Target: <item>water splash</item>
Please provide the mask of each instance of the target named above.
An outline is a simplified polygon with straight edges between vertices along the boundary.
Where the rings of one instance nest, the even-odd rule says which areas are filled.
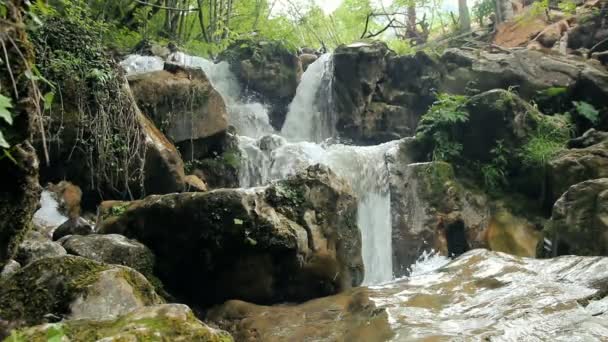
[[[135,75],[155,71],[163,70],[164,66],[164,62],[162,58],[154,56],[129,55],[127,58],[119,63],[128,75]]]
[[[430,273],[435,271],[444,266],[448,264],[452,259],[448,257],[442,255],[438,252],[434,250],[427,251],[425,250],[418,258],[415,263],[408,268],[409,273],[409,277],[415,277]]]
[[[283,127],[280,134],[291,141],[302,141],[321,142],[335,136],[335,120],[333,108],[332,86],[333,78],[333,59],[331,54],[324,54],[309,66],[303,75],[295,96],[289,107],[289,110]]]
[[[39,227],[46,228],[55,228],[59,226],[68,220],[66,216],[58,211],[59,205],[58,201],[54,198],[52,193],[47,190],[43,190],[41,194],[40,203],[40,208],[35,213],[33,219],[34,224]]]

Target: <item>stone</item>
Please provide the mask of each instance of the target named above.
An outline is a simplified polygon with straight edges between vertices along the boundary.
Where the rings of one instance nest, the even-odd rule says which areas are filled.
[[[361,236],[356,223],[357,201],[350,187],[328,169],[317,165],[289,178],[267,186],[248,189],[222,189],[204,193],[191,193],[151,196],[115,211],[120,215],[101,215],[98,231],[105,234],[116,233],[141,241],[155,253],[157,274],[170,292],[188,298],[189,302],[199,305],[218,304],[227,299],[240,299],[260,303],[275,303],[289,301],[301,301],[335,293],[360,284],[364,275],[361,253]]]
[[[218,56],[219,60],[228,62],[243,88],[247,90],[244,96],[249,97],[255,97],[270,108],[269,116],[271,125],[278,131],[283,126],[289,105],[294,96],[302,74],[302,63],[295,53],[291,51],[278,41],[237,40]]]
[[[9,278],[0,282],[0,300],[3,304],[0,308],[0,317],[10,321],[23,321],[29,325],[42,323],[49,317],[73,319],[108,319],[124,314],[134,309],[163,302],[144,276],[129,268],[121,266],[112,266],[76,256],[62,256],[58,257],[41,259],[23,268]]]
[[[318,56],[314,54],[308,54],[307,53],[299,55],[300,63],[301,61],[303,71],[305,72],[309,65],[315,62],[318,58]]]
[[[562,34],[569,30],[569,24],[565,19],[550,25],[543,30],[537,38],[542,45],[547,48],[552,48],[562,38]]]
[[[578,148],[568,149],[562,152],[554,158],[550,160],[547,167],[549,200],[552,204],[565,193],[571,186],[584,181],[599,178],[604,178],[608,177],[608,140],[604,140],[603,142],[583,148]]]
[[[260,341],[277,342],[289,340],[300,341],[341,341],[364,342],[387,341],[394,335],[390,328],[389,319],[386,312],[375,305],[366,288],[357,288],[340,294],[313,300],[299,305],[293,305],[261,306],[237,300],[231,300],[210,310],[207,316],[209,321],[228,331],[239,341]]]
[[[175,143],[206,138],[225,131],[228,126],[226,106],[220,94],[215,90],[202,69],[198,68],[191,68],[170,64],[165,64],[165,70],[140,74],[129,77],[129,83],[139,107],[155,124],[163,133]]]
[[[21,267],[21,265],[16,261],[11,259],[5,264],[0,273],[0,281],[11,276],[17,272]]]
[[[116,318],[109,320],[83,319],[77,320],[67,320],[59,323],[47,324],[15,330],[10,338],[18,341],[47,342],[49,335],[61,341],[97,341],[110,342],[133,341],[181,341],[204,342],[233,342],[232,337],[226,332],[209,327],[197,319],[190,308],[181,304],[163,304],[138,308]]]
[[[571,186],[555,203],[549,225],[549,230],[555,241],[554,253],[560,255],[565,254],[588,255],[608,255],[608,178],[600,178],[582,182]]]
[[[591,128],[582,135],[582,136],[572,139],[568,142],[568,148],[586,148],[608,140],[608,132],[604,132],[595,130],[596,129]]]
[[[59,242],[69,254],[83,257],[103,263],[127,266],[147,276],[152,275],[155,261],[154,254],[144,245],[135,240],[132,240],[120,235],[114,234],[103,235],[99,234],[86,235],[88,236],[73,235],[62,238]]]
[[[88,235],[94,233],[94,228],[89,222],[84,219],[80,217],[76,219],[70,219],[59,226],[53,233],[53,240],[55,241],[69,235]]]
[[[208,186],[207,185],[202,179],[195,175],[187,175],[185,179],[187,186],[186,192],[205,192],[209,190]]]
[[[49,238],[36,231],[32,230],[26,236],[23,242],[19,246],[15,260],[25,267],[35,261],[45,258],[61,256],[66,255],[66,250],[59,244],[50,240]]]

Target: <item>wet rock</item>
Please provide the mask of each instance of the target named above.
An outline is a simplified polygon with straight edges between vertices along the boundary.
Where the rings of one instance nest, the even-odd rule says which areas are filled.
[[[108,215],[98,224],[101,233],[118,233],[138,240],[150,247],[157,257],[156,269],[160,278],[172,292],[185,296],[197,304],[216,304],[228,299],[241,299],[259,303],[273,303],[287,301],[301,301],[338,292],[360,284],[364,275],[361,254],[361,236],[356,224],[357,201],[349,187],[325,167],[313,166],[295,176],[268,186],[250,189],[225,189],[202,193],[190,193],[151,197],[131,203],[119,216]]]
[[[11,276],[17,272],[21,267],[21,265],[16,261],[11,259],[5,264],[0,273],[0,281]]]
[[[167,135],[174,143],[205,138],[224,131],[228,128],[226,107],[221,95],[214,89],[204,72],[199,68],[190,68],[166,63],[165,70],[136,75],[129,78],[129,83],[140,109],[152,119],[157,127]]]
[[[605,26],[604,22],[606,18],[605,10],[603,11],[597,11],[580,19],[578,24],[568,32],[568,47],[571,49],[576,49],[585,48],[590,49],[608,37],[608,30]]]
[[[79,217],[75,219],[70,219],[58,227],[53,233],[53,240],[55,241],[69,235],[88,235],[94,232],[93,226],[89,222],[84,219]]]
[[[108,342],[154,340],[172,341],[219,342],[230,342],[234,340],[226,332],[211,328],[198,320],[187,306],[179,304],[164,304],[138,308],[112,320],[97,320],[93,319],[69,320],[58,323],[41,325],[17,330],[13,334],[18,341],[46,342],[49,336],[53,336],[60,340],[79,341],[101,341]]]
[[[235,300],[230,301],[209,311],[207,319],[228,331],[239,341],[261,341],[276,342],[288,340],[301,341],[309,340],[324,341],[380,342],[389,340],[393,335],[386,312],[375,305],[367,289],[363,288],[357,288],[338,295],[317,299],[298,305],[272,306],[262,306]]]
[[[443,73],[442,65],[433,56],[421,52],[411,56],[396,56],[384,43],[375,42],[370,44],[360,43],[338,47],[333,55],[334,63],[333,98],[337,120],[336,129],[341,136],[361,144],[376,144],[412,135],[420,117],[434,101],[435,97],[434,91],[440,83]]]
[[[144,245],[138,242],[116,234],[100,235],[94,234],[85,236],[73,235],[62,238],[59,242],[69,254],[83,257],[103,263],[121,265],[132,268],[145,275],[149,275],[153,274],[153,270],[155,258],[152,252]]]
[[[59,244],[50,240],[50,239],[38,232],[34,231],[29,231],[23,242],[19,246],[17,252],[16,259],[21,265],[26,266],[35,261],[45,258],[61,256],[66,255],[66,250]]]
[[[0,300],[3,304],[0,308],[0,317],[12,321],[21,320],[29,324],[38,324],[44,322],[48,316],[72,319],[103,319],[115,317],[137,308],[162,302],[152,287],[142,275],[127,267],[107,265],[76,256],[63,256],[59,257],[41,259],[20,270],[12,276],[0,282]]]
[[[581,136],[574,139],[570,140],[568,144],[568,148],[586,148],[600,143],[604,141],[608,141],[608,132],[598,131],[592,128],[587,131]]]
[[[551,204],[555,201],[573,185],[587,180],[608,177],[608,140],[604,140],[603,142],[583,148],[577,148],[565,150],[559,155],[552,159],[548,164],[548,187]]]
[[[549,227],[559,246],[555,246],[557,254],[598,255],[608,255],[608,178],[600,178],[579,183],[572,186],[561,196],[554,206]]]
[[[318,56],[314,54],[300,54],[298,58],[300,59],[302,66],[303,72],[304,70],[305,72],[309,65],[316,61],[318,58]]]
[[[285,120],[288,106],[295,95],[302,72],[302,67],[299,57],[277,41],[264,41],[240,40],[235,42],[219,55],[219,59],[230,63],[231,68],[243,87],[250,93],[244,96],[255,96],[262,102],[270,107],[270,122],[275,129],[280,130]]]

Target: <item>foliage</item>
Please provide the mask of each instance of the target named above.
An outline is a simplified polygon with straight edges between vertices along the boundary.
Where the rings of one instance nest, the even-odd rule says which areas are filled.
[[[495,0],[483,0],[476,3],[472,8],[472,15],[477,21],[480,26],[483,26],[485,18],[486,19],[495,12]]]
[[[534,133],[528,142],[524,145],[519,153],[524,166],[531,168],[541,167],[545,167],[548,162],[561,151],[565,148],[566,144],[570,138],[570,130],[553,125],[546,121],[540,121]]]
[[[431,107],[427,113],[423,115],[416,133],[416,138],[422,141],[429,143],[433,146],[432,157],[432,161],[448,161],[453,160],[459,156],[462,149],[462,145],[454,141],[453,134],[454,125],[468,121],[468,113],[463,109],[468,97],[456,95],[439,94],[438,99]]]
[[[490,163],[481,166],[480,170],[482,174],[485,187],[488,191],[495,192],[501,189],[509,183],[506,176],[509,162],[508,151],[502,140],[499,140],[491,151],[493,157]]]
[[[12,107],[11,99],[0,94],[0,117],[7,125],[12,125],[13,121],[12,116],[10,110]],[[2,130],[0,130],[0,148],[6,149],[10,148],[10,144],[5,140]]]
[[[582,101],[573,101],[573,104],[577,113],[584,118],[590,122],[591,124],[596,125],[599,121],[599,111],[592,105],[586,102]]]
[[[571,0],[563,0],[558,2],[558,8],[563,12],[570,15],[575,14],[577,5],[575,1]]]

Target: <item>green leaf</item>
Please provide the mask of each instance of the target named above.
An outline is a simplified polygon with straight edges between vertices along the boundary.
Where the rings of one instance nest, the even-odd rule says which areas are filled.
[[[44,105],[44,110],[50,110],[52,106],[54,99],[55,93],[52,91],[51,91],[46,94],[45,94],[43,99]]]
[[[581,101],[580,102],[574,101],[573,103],[578,113],[585,118],[595,125],[599,122],[599,111],[595,109],[595,107],[587,102]]]
[[[0,147],[5,148],[5,149],[10,148],[10,144],[6,141],[3,135],[2,131],[0,131]]]
[[[13,121],[11,113],[8,109],[13,108],[11,101],[11,99],[5,96],[0,94],[0,118],[4,119],[9,125],[12,125]]]

